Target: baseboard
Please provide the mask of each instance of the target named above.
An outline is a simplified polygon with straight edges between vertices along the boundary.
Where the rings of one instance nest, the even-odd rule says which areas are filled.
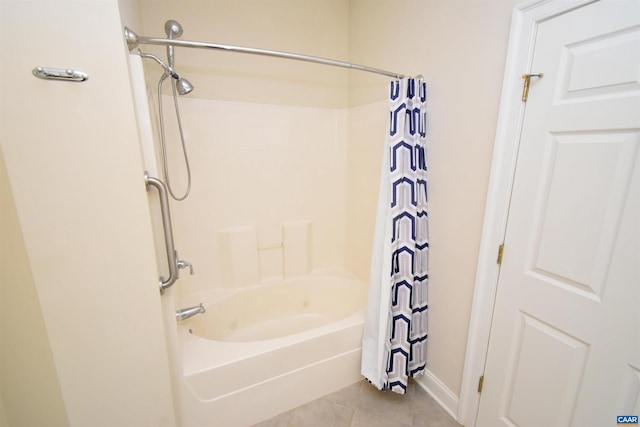
[[[434,375],[428,370],[426,370],[422,376],[415,378],[417,384],[431,396],[443,409],[457,421],[458,408],[459,404],[459,397],[456,395],[449,389]]]

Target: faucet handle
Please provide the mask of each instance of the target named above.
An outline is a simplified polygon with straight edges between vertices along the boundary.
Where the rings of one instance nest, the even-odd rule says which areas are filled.
[[[190,272],[190,275],[194,275],[194,269],[191,263],[188,262],[183,260],[178,260],[177,263],[177,265],[179,269],[183,269],[188,267]]]
[[[191,263],[184,260],[179,260],[178,252],[176,250],[175,253],[175,258],[178,269],[183,269],[188,267],[190,271],[190,275],[194,275],[194,271],[193,267]]]

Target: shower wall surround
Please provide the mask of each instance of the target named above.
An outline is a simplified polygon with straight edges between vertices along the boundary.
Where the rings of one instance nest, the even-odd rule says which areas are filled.
[[[170,18],[180,21],[185,30],[182,38],[282,50],[338,59],[425,76],[428,95],[427,122],[431,236],[430,341],[428,372],[423,382],[453,414],[457,411],[477,258],[512,7],[518,0],[492,1],[249,0],[175,1],[141,0],[142,27],[137,32],[147,35],[162,35],[164,22]],[[175,207],[176,227],[187,233],[178,237],[181,254],[195,263],[197,276],[204,274],[210,285],[225,286],[221,272],[201,272],[215,269],[220,260],[217,231],[238,227],[254,227],[258,247],[281,243],[283,222],[311,221],[313,268],[345,267],[363,279],[368,279],[373,227],[385,126],[387,81],[384,77],[280,59],[178,48],[175,57],[181,73],[195,85],[196,91],[181,100],[191,152],[207,178],[193,184],[196,195],[206,185],[209,197],[195,196],[183,207]],[[281,249],[260,250],[258,263],[264,277],[279,275]],[[200,286],[184,275],[183,287],[193,292]],[[155,47],[153,52],[162,55],[164,49]],[[312,184],[306,190],[300,179]]]
[[[272,278],[292,278],[308,275],[313,269],[312,249],[313,235],[310,221],[299,221],[282,224],[281,243],[259,245],[256,227],[241,227],[226,229],[218,231],[220,267],[224,287],[239,287],[253,285]]]
[[[181,275],[180,293],[188,294],[212,287],[229,287],[294,274],[295,268],[303,270],[345,268],[346,238],[347,110],[333,109],[180,98],[181,111],[194,177],[191,195],[186,201],[172,204],[172,213],[176,241],[182,255],[195,265],[197,276]],[[284,256],[289,251],[309,254],[301,259],[305,266],[294,267]],[[180,170],[180,152],[169,152],[171,171]],[[182,173],[172,173],[176,188],[183,188]]]

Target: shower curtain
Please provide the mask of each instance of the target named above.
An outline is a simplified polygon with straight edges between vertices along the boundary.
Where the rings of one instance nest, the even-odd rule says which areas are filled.
[[[406,392],[408,378],[422,373],[426,366],[428,255],[427,190],[425,139],[425,120],[426,84],[421,80],[406,78],[390,83],[390,110],[379,195],[369,289],[369,297],[362,346],[361,374],[380,390],[390,390],[402,394]]]

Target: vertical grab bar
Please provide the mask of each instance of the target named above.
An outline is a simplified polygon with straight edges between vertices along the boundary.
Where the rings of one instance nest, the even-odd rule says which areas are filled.
[[[149,186],[153,186],[158,190],[160,201],[162,217],[164,238],[167,255],[167,259],[169,270],[169,276],[166,280],[162,275],[159,279],[160,293],[174,284],[178,277],[178,265],[177,254],[175,250],[168,199],[168,194],[166,186],[161,180],[149,176],[146,170],[144,174],[146,189],[149,192]]]

